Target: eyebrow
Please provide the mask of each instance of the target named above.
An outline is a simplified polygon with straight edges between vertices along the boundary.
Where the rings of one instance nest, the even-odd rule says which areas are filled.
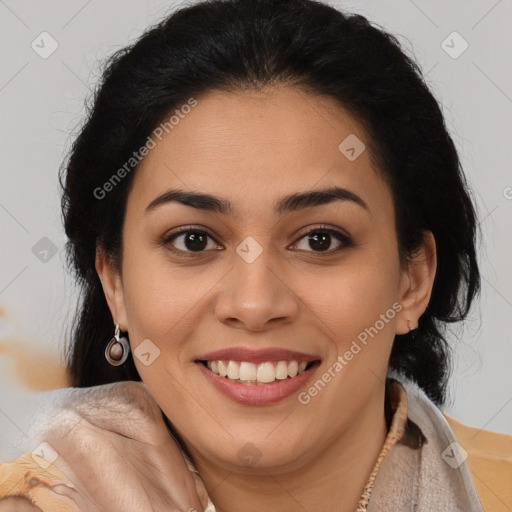
[[[331,187],[329,188],[295,193],[285,196],[278,201],[274,207],[274,213],[280,216],[303,209],[322,205],[330,203],[334,201],[348,201],[358,205],[369,212],[367,204],[356,194],[344,188],[338,187]],[[145,213],[152,211],[165,204],[173,202],[177,202],[200,210],[228,215],[235,211],[231,202],[225,199],[204,193],[186,191],[179,189],[171,189],[156,198],[146,207]]]

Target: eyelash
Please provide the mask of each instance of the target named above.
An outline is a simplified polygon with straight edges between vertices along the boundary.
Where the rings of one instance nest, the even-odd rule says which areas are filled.
[[[297,240],[294,245],[303,238],[307,236],[319,233],[331,235],[343,244],[339,246],[339,247],[333,250],[321,251],[306,251],[315,254],[328,256],[339,252],[344,249],[354,247],[352,239],[340,231],[321,225],[309,230],[300,232]],[[217,243],[213,236],[205,230],[193,227],[194,226],[187,226],[187,227],[177,232],[166,235],[161,241],[161,245],[165,246],[173,252],[190,257],[207,252],[208,251],[186,251],[172,247],[171,242],[182,235],[190,233],[200,234],[209,237]]]

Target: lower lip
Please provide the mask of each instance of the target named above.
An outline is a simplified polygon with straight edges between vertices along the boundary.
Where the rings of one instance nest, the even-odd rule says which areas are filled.
[[[248,405],[265,405],[274,403],[284,399],[297,392],[311,376],[319,365],[317,362],[312,367],[295,377],[275,381],[271,384],[251,385],[242,384],[238,383],[214,373],[202,363],[198,362],[199,368],[210,382],[221,392],[226,396],[234,401]]]

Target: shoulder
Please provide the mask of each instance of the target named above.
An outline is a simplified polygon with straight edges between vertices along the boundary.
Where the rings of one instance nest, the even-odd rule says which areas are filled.
[[[464,426],[454,420],[450,424],[443,410],[428,397],[425,392],[416,382],[394,371],[389,376],[400,383],[406,392],[408,425],[413,425],[414,429],[406,428],[406,433],[410,432],[410,437],[404,436],[404,440],[417,438],[418,442],[407,445],[412,449],[408,455],[412,460],[411,465],[417,472],[416,482],[419,486],[418,499],[432,508],[432,500],[437,501],[435,505],[440,509],[486,512],[509,511],[511,505],[509,491],[511,480],[509,457],[503,455],[510,447],[506,449],[502,442],[509,440],[510,436],[488,433]],[[482,440],[477,445],[476,440],[481,434]],[[416,461],[414,461],[413,451],[416,451]],[[405,471],[398,469],[399,475]],[[408,475],[402,475],[406,480]]]
[[[508,512],[512,507],[512,436],[488,431],[464,425],[448,415],[444,415],[457,441],[463,450],[464,455],[476,488],[480,500],[485,511],[500,512]]]

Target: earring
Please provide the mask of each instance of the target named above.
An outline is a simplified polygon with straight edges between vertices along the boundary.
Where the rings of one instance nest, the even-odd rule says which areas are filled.
[[[118,366],[124,363],[128,357],[130,350],[128,339],[125,337],[120,337],[120,328],[118,323],[115,328],[115,333],[113,338],[109,342],[106,347],[105,352],[105,356],[108,362],[113,366]]]

